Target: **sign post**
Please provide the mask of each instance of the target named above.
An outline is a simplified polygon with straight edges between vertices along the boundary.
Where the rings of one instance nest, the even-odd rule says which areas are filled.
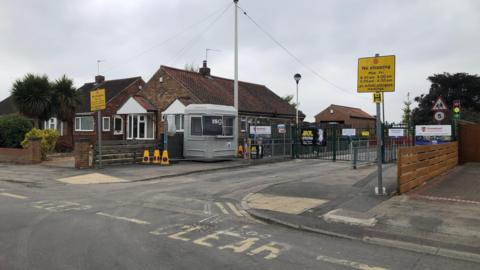
[[[90,92],[90,100],[91,110],[92,112],[97,111],[97,115],[98,149],[99,153],[98,157],[99,163],[99,167],[102,168],[102,127],[101,110],[105,109],[106,107],[105,89],[98,89]]]
[[[384,92],[395,92],[395,55],[385,56],[381,56],[377,53],[375,57],[359,58],[358,61],[358,67],[357,90],[358,93],[374,93],[373,98],[374,103],[376,103],[376,125],[377,147],[377,164],[378,186],[374,188],[377,195],[386,195],[386,190],[383,186],[382,163],[382,150],[383,142],[382,137],[381,110],[382,96]]]

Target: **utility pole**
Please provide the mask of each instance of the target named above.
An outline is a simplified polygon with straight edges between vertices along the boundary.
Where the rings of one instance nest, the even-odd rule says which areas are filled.
[[[233,0],[233,1],[235,5],[235,11],[234,34],[234,108],[235,108],[237,112],[237,116],[235,117],[234,124],[234,145],[235,153],[236,153],[238,149],[239,129],[238,122],[239,115],[238,80],[238,13],[238,0]]]

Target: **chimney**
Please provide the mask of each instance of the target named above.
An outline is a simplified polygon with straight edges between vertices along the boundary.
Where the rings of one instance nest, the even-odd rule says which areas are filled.
[[[203,66],[199,69],[199,73],[203,75],[204,76],[210,76],[210,68],[207,67],[207,62],[205,59],[203,62]]]
[[[101,75],[96,75],[95,78],[95,84],[100,84],[104,82],[105,80],[105,76]]]

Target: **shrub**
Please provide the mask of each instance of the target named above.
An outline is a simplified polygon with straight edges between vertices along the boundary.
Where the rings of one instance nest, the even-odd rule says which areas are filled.
[[[0,116],[0,147],[11,148],[21,148],[21,143],[24,138],[26,133],[32,129],[33,125],[30,119],[20,115],[15,114]]]
[[[42,159],[45,160],[48,153],[52,153],[55,148],[56,143],[59,137],[59,135],[58,131],[50,129],[42,130],[34,128],[27,133],[23,142],[21,143],[22,147],[27,148],[29,143],[29,139],[32,138],[39,138],[41,141],[41,149]]]

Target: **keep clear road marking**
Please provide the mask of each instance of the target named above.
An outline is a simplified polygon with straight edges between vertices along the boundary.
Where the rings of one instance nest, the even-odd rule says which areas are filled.
[[[388,269],[380,267],[372,266],[365,264],[344,259],[339,259],[327,256],[319,255],[318,257],[317,255],[317,260],[330,263],[333,264],[345,266],[355,269],[362,270],[388,270]]]
[[[144,225],[148,225],[151,223],[149,222],[137,219],[130,218],[118,216],[112,215],[106,213],[100,212],[95,213],[98,215],[107,217],[119,220],[122,220],[137,224]]]
[[[4,192],[1,192],[0,195],[13,198],[20,199],[25,200],[23,199],[28,199],[28,197],[20,195]]]

